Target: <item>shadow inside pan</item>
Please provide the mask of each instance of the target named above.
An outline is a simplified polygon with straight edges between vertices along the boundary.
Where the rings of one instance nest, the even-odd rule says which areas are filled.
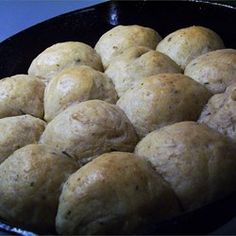
[[[81,41],[94,46],[101,35],[106,31],[118,24],[138,24],[154,28],[163,36],[164,36],[177,29],[193,25],[200,25],[208,27],[217,32],[224,40],[226,47],[231,48],[236,48],[236,32],[233,27],[236,21],[236,8],[217,4],[211,4],[206,2],[184,1],[179,2],[163,1],[153,2],[155,1],[138,1],[124,2],[120,1],[118,2],[106,2],[95,6],[65,14],[51,19],[25,30],[6,40],[0,43],[0,78],[21,73],[26,73],[31,62],[41,51],[55,43],[66,41]],[[236,193],[234,193],[226,198],[203,207],[200,209],[187,213],[172,220],[157,224],[154,222],[150,223],[145,229],[141,229],[137,234],[207,234],[236,216]],[[12,234],[33,235],[29,232],[4,224],[0,224],[0,228]]]

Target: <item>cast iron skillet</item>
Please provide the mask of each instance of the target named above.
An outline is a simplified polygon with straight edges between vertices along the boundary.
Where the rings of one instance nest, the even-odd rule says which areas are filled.
[[[227,48],[236,48],[236,32],[234,28],[236,21],[236,8],[228,5],[198,1],[165,2],[161,1],[155,2],[151,1],[129,2],[106,2],[95,6],[72,12],[56,17],[27,29],[0,43],[0,78],[20,73],[27,73],[27,70],[33,58],[47,47],[57,42],[67,41],[72,40],[84,42],[94,46],[96,42],[103,33],[118,24],[138,24],[151,27],[155,29],[163,36],[177,29],[193,25],[200,25],[208,27],[221,34]],[[187,213],[174,219],[162,223],[156,224],[154,219],[145,229],[141,229],[137,234],[206,234],[212,231],[236,216],[236,192],[226,198],[210,204],[192,212]],[[0,228],[6,232],[27,235],[32,235],[31,233],[9,225],[0,223]]]

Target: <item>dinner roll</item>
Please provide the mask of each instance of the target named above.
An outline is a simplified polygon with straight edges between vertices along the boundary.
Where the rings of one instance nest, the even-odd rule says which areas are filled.
[[[99,99],[103,100],[107,102],[114,103],[117,101],[117,94],[115,90],[114,86],[112,82],[106,75],[87,66],[75,66],[73,67],[69,67],[65,69],[58,73],[56,77],[52,78],[45,90],[44,102],[45,114],[44,118],[48,121],[52,120],[54,117],[70,105],[74,103],[78,103],[84,101],[94,99]]]
[[[143,159],[151,163],[156,170],[171,186],[177,195],[185,210],[191,210],[201,206],[224,196],[230,193],[236,189],[236,145],[229,139],[204,125],[189,121],[174,124],[152,132],[139,142],[135,150],[135,154],[140,156]]]
[[[13,76],[4,78],[0,80],[0,118],[28,114],[39,118],[43,118],[43,98],[45,86],[41,80],[36,77],[27,75],[20,74]]]
[[[235,140],[236,142],[236,83],[234,83],[234,84],[227,88],[227,90],[222,94],[217,94],[212,97],[207,104],[202,112],[202,113],[199,119],[199,122],[206,124],[206,125]]]
[[[115,56],[119,54],[124,50],[130,47],[135,46],[144,46],[153,49],[155,49],[158,43],[161,39],[160,35],[154,30],[150,28],[137,25],[130,25],[126,26],[122,25],[118,25],[105,33],[100,38],[94,48],[101,57],[104,68],[106,68],[109,64],[111,59]]]
[[[47,124],[43,121],[37,118],[33,117],[29,115],[21,115],[23,116],[9,117],[0,119],[0,163],[2,162],[10,155],[16,150],[28,144],[35,143],[37,143],[46,125]]]
[[[126,114],[135,128],[138,135],[142,137],[154,130],[173,123],[185,120],[197,120],[197,119],[208,100],[211,95],[204,86],[196,82],[190,78],[181,74],[160,74],[145,78],[141,81],[133,88],[129,90],[118,100],[117,104]]]
[[[0,217],[10,223],[19,227],[25,227],[25,229],[34,230],[39,233],[46,233],[53,232],[59,197],[62,185],[70,175],[78,169],[78,165],[67,157],[57,153],[50,147],[44,145],[32,144],[17,150],[7,159],[0,165]]]
[[[122,110],[116,106],[100,100],[89,100],[91,101],[82,102],[78,104],[75,104],[69,107],[53,119],[47,126],[41,138],[41,143],[47,144],[53,146],[58,150],[72,157],[79,162],[83,164],[93,159],[97,156],[105,152],[114,151],[130,151],[132,152],[138,140],[134,128]]]
[[[181,71],[180,67],[171,59],[167,56],[161,53],[150,49],[145,47],[138,46],[132,47],[126,50],[118,56],[113,59],[108,67],[105,72],[112,80],[114,84],[119,96],[122,96],[129,88],[133,87],[142,79],[149,76],[161,73],[180,73]]]
[[[207,87],[211,92],[215,94],[224,92],[226,88],[233,83],[236,83],[236,49],[220,49],[222,50],[217,50],[203,55],[198,57],[192,61],[188,64],[185,70],[185,74]]]
[[[183,69],[185,69],[186,65],[192,60],[205,53],[219,49],[224,48],[224,44],[222,40],[219,35],[218,35],[213,31],[207,28],[200,26],[192,26],[186,28],[180,29],[166,36],[157,46],[157,50],[167,55],[171,58]]]
[[[64,185],[60,200],[56,221],[56,227],[59,234],[69,235],[73,234],[86,235],[84,234],[93,235],[130,234],[137,231],[138,228],[150,222],[155,218],[156,222],[166,219],[180,212],[179,206],[173,192],[160,176],[155,173],[148,163],[137,158],[132,153],[118,152],[104,154],[86,165],[72,175]]]
[[[46,83],[52,78],[59,72],[68,66],[79,65],[86,65],[103,72],[103,68],[100,57],[95,51],[95,50],[88,45],[81,42],[70,41],[66,42],[57,43],[49,47],[39,54],[32,62],[27,72],[31,75],[35,75],[43,78]]]

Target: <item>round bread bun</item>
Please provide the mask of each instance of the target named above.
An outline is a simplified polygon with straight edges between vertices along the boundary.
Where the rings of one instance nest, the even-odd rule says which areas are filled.
[[[141,81],[133,88],[129,90],[118,100],[117,104],[126,114],[135,128],[139,137],[143,137],[154,130],[173,123],[186,120],[197,120],[204,106],[211,95],[205,87],[188,77],[181,74],[158,74],[144,79]]]
[[[113,28],[102,35],[95,46],[95,49],[101,57],[104,68],[108,66],[110,62],[113,57],[119,54],[126,49],[133,46],[144,46],[153,49],[155,49],[158,43],[161,39],[160,35],[154,30],[150,28],[137,25],[130,25],[126,26],[120,25]]]
[[[93,48],[86,44],[81,42],[70,41],[66,42],[57,43],[49,47],[39,54],[32,62],[27,72],[31,75],[42,77],[46,84],[52,78],[59,72],[68,66],[79,65],[86,65],[103,72],[103,68],[100,57]]]
[[[43,100],[45,85],[41,80],[36,77],[27,75],[20,74],[13,76],[4,78],[0,80],[0,118],[28,114],[39,118],[43,118]]]
[[[236,189],[236,146],[234,142],[217,132],[204,125],[189,121],[174,124],[152,132],[139,142],[135,150],[135,154],[140,156],[143,159],[151,163],[156,170],[170,185],[177,195],[185,210],[191,210],[227,195]]]
[[[110,103],[115,103],[117,100],[117,95],[116,91],[112,82],[106,75],[87,66],[73,66],[65,69],[60,72],[52,79],[50,81],[46,88],[44,98],[45,120],[50,121],[58,114],[72,104],[93,99],[98,99],[103,100]]]
[[[137,46],[126,49],[123,53],[113,59],[108,67],[105,72],[112,80],[114,84],[119,97],[123,95],[128,89],[133,87],[142,79],[146,77],[161,73],[181,73],[180,67],[171,59],[167,56],[161,53],[150,49],[145,47]]]
[[[43,134],[42,134],[40,142],[46,144],[53,146],[58,150],[70,156],[83,165],[97,156],[105,152],[114,151],[128,151],[132,152],[138,140],[135,130],[123,111],[118,106],[99,100],[91,100],[72,105],[55,117],[47,126]]]
[[[198,57],[192,61],[188,64],[185,70],[185,74],[205,86],[214,94],[220,93],[224,92],[227,87],[232,84],[236,82],[236,49],[220,49],[222,50],[217,50],[203,55]]]
[[[167,55],[171,58],[184,70],[188,63],[199,56],[205,53],[219,49],[224,48],[224,44],[220,36],[210,29],[200,26],[192,26],[186,28],[180,29],[166,36],[157,46],[157,50]]]
[[[148,224],[154,217],[157,222],[171,217],[180,212],[179,205],[173,192],[160,176],[156,174],[149,164],[137,158],[132,153],[119,152],[105,153],[86,165],[72,175],[64,185],[60,200],[56,221],[56,228],[58,233],[67,235],[78,234],[82,235],[131,234],[143,225]]]
[[[37,118],[33,117],[29,115],[21,115],[23,116],[9,117],[0,119],[0,163],[1,163],[10,155],[16,150],[28,144],[37,143],[41,135],[45,128],[46,124],[45,122]]]
[[[0,217],[13,225],[38,232],[45,233],[53,232],[55,229],[55,218],[57,210],[59,197],[62,185],[72,173],[76,171],[78,167],[76,163],[67,157],[57,153],[50,147],[44,145],[32,144],[17,150],[0,165]]]
[[[234,83],[226,89],[225,93],[219,94],[214,95],[208,102],[203,111],[199,119],[199,122],[204,124],[233,139],[236,141],[236,83]]]

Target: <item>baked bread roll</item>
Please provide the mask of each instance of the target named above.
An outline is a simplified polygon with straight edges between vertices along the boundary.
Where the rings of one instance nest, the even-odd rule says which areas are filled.
[[[192,26],[186,28],[180,29],[166,36],[157,46],[157,50],[165,54],[171,58],[184,70],[189,62],[201,55],[215,50],[224,48],[224,44],[220,36],[210,29],[200,26]]]
[[[169,218],[179,213],[180,209],[175,196],[170,188],[154,170],[144,161],[136,158],[132,153],[116,152],[104,154],[86,165],[72,175],[64,185],[60,200],[56,221],[56,226],[58,234],[73,235],[71,234],[82,235],[127,234],[131,234],[140,227],[150,222],[155,218],[156,222]]]
[[[16,150],[28,144],[35,143],[37,143],[39,139],[45,128],[46,124],[45,122],[37,118],[33,117],[29,115],[21,115],[23,116],[9,117],[0,119],[0,163],[2,162],[10,155]]]
[[[132,152],[138,140],[135,130],[123,111],[118,107],[116,105],[110,104],[100,100],[92,100],[83,102],[71,106],[54,118],[47,126],[41,137],[41,143],[47,144],[56,148],[60,151],[70,156],[82,164],[84,164],[93,159],[97,156],[105,152],[114,151],[128,151]]]
[[[236,146],[234,142],[217,132],[204,125],[189,121],[174,124],[152,132],[139,142],[135,150],[135,154],[140,156],[143,159],[151,163],[156,170],[170,185],[175,192],[185,210],[191,210],[202,206],[208,203],[225,196],[236,189]]]
[[[201,114],[201,115],[198,122],[203,123],[210,127],[227,136],[235,140],[236,142],[236,87],[236,83],[234,83],[226,89],[225,93],[215,95],[209,100]]]
[[[0,80],[0,118],[28,114],[39,118],[43,118],[43,100],[45,85],[41,80],[36,77],[27,75],[20,74],[13,76],[4,78]]]
[[[0,165],[0,217],[10,223],[19,227],[23,227],[29,230],[35,230],[36,232],[46,234],[55,230],[55,218],[57,210],[59,197],[62,185],[72,173],[76,171],[78,168],[77,164],[64,155],[56,153],[54,149],[45,145],[31,144],[17,150],[7,159]]]
[[[114,84],[119,96],[122,96],[128,89],[133,87],[142,79],[149,76],[161,73],[181,73],[180,67],[171,59],[167,56],[161,53],[150,49],[145,47],[137,46],[126,49],[123,53],[113,59],[108,67],[105,72],[112,80]]]
[[[137,85],[133,88],[129,90],[118,100],[117,104],[126,114],[135,128],[139,137],[143,137],[154,130],[173,123],[186,120],[197,120],[204,106],[211,95],[205,87],[188,77],[181,74],[159,74],[144,79]]]
[[[221,50],[217,50],[203,55],[198,57],[192,61],[188,64],[185,70],[185,74],[200,83],[207,87],[213,94],[220,93],[224,92],[227,87],[232,84],[236,82],[236,49],[222,49]]]
[[[130,25],[126,26],[120,25],[113,28],[102,35],[95,46],[95,49],[101,57],[104,68],[108,66],[111,60],[114,56],[118,55],[123,51],[128,48],[134,46],[144,46],[153,49],[155,49],[158,43],[161,39],[160,35],[153,29],[137,25]]]
[[[81,42],[70,41],[68,42],[57,43],[49,47],[39,54],[32,62],[27,72],[31,75],[35,75],[43,78],[46,84],[59,72],[68,66],[79,65],[86,65],[103,72],[103,68],[100,57],[93,48],[86,44]]]
[[[114,103],[117,101],[117,94],[115,90],[114,86],[112,82],[106,75],[87,66],[72,66],[74,67],[69,67],[63,70],[54,77],[49,83],[46,88],[44,98],[44,102],[45,114],[44,118],[48,121],[52,120],[55,116],[72,104],[93,99],[99,99],[103,100],[107,102]]]

